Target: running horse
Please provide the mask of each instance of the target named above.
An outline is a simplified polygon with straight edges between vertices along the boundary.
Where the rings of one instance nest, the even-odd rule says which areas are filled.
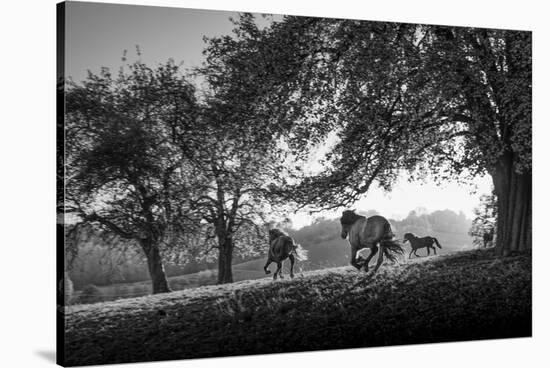
[[[290,261],[290,277],[294,278],[293,268],[296,258],[301,259],[306,259],[306,251],[302,249],[300,245],[295,243],[291,236],[279,229],[271,229],[269,232],[269,242],[270,244],[268,254],[268,258],[264,268],[265,274],[269,274],[272,272],[267,267],[273,262],[277,263],[277,269],[273,275],[273,279],[276,280],[278,274],[281,279],[282,277],[282,266],[284,261],[288,258]]]
[[[427,256],[431,255],[430,254],[430,248],[434,250],[434,254],[437,254],[436,249],[433,245],[435,244],[438,248],[442,249],[442,248],[438,240],[434,237],[428,236],[420,238],[411,233],[405,233],[403,243],[408,241],[411,246],[411,251],[409,255],[409,260],[413,254],[418,257],[416,253],[418,249],[426,247],[427,249]]]
[[[376,265],[373,271],[374,274],[381,265],[385,255],[390,261],[396,262],[398,254],[403,254],[404,250],[394,239],[394,235],[389,222],[386,218],[376,215],[367,218],[357,214],[352,210],[347,210],[343,212],[340,222],[342,227],[341,236],[344,239],[348,238],[351,248],[351,265],[360,270],[363,266],[365,271],[368,271],[368,263],[378,251],[379,246],[381,248]],[[366,259],[360,263],[357,259],[357,251],[367,248],[370,248],[370,253]]]

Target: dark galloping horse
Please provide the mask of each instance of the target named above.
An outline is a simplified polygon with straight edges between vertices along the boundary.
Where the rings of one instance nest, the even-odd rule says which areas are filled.
[[[484,248],[487,247],[487,244],[493,241],[494,235],[494,227],[492,227],[485,231],[483,235],[483,240]]]
[[[301,259],[305,259],[305,251],[301,248],[299,244],[295,244],[293,239],[281,230],[277,229],[271,229],[269,232],[269,240],[270,244],[267,261],[264,267],[265,274],[270,274],[271,272],[267,267],[273,262],[277,263],[277,269],[273,276],[273,280],[277,279],[277,274],[281,278],[283,278],[282,273],[282,267],[284,260],[289,259],[291,263],[290,268],[290,277],[294,278],[293,269],[296,258]]]
[[[363,267],[368,272],[368,263],[378,251],[378,245],[381,249],[373,274],[382,264],[384,255],[392,261],[397,261],[396,254],[403,254],[403,248],[395,241],[391,226],[387,219],[381,216],[374,216],[367,218],[358,214],[351,210],[344,211],[340,220],[342,227],[341,236],[344,240],[347,237],[351,247],[351,264],[359,270]],[[370,248],[370,255],[360,264],[357,260],[357,252],[365,248]]]
[[[428,236],[420,238],[411,233],[406,233],[404,236],[404,243],[408,240],[411,245],[411,251],[409,257],[410,259],[414,251],[414,255],[418,257],[416,253],[418,249],[426,247],[428,257],[430,254],[430,248],[434,250],[434,254],[437,254],[436,249],[433,245],[435,244],[438,248],[442,249],[441,245],[435,237]]]

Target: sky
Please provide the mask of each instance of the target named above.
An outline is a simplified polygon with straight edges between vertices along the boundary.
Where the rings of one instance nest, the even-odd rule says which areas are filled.
[[[127,56],[130,62],[136,58],[136,44],[140,49],[142,62],[153,66],[172,58],[178,63],[183,61],[183,68],[199,66],[203,59],[202,52],[204,45],[203,36],[212,37],[230,33],[233,26],[228,18],[238,16],[236,12],[111,4],[68,2],[66,7],[65,72],[77,82],[85,79],[88,70],[97,73],[101,67],[108,67],[115,72],[122,64],[124,50],[129,51]],[[375,210],[389,218],[400,219],[416,208],[424,208],[429,212],[442,209],[450,209],[457,212],[462,211],[470,218],[481,194],[489,193],[491,189],[491,181],[489,177],[478,178],[473,183],[475,187],[453,183],[437,186],[431,180],[424,183],[409,183],[403,176],[389,194],[378,188],[373,188],[352,207],[359,211]],[[302,212],[289,215],[294,227],[300,227],[308,224],[314,219],[309,213]],[[316,214],[313,216],[338,217],[341,210]]]
[[[128,51],[128,59],[132,62],[136,57],[136,45],[138,45],[142,54],[141,59],[147,64],[153,65],[165,62],[171,57],[177,62],[184,62],[183,66],[186,68],[200,65],[203,59],[202,52],[204,45],[203,36],[212,37],[230,33],[233,28],[229,18],[239,16],[236,12],[189,9],[162,7],[91,3],[68,2],[66,10],[66,37],[65,41],[66,51],[66,74],[78,82],[87,76],[87,69],[97,73],[103,65],[115,71],[121,66],[124,49]]]

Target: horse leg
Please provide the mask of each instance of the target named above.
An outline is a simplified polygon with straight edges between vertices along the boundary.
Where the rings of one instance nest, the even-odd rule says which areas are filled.
[[[268,268],[268,267],[272,262],[272,260],[270,259],[268,259],[264,267],[265,274],[270,274],[271,272]]]
[[[409,256],[409,259],[411,259],[414,249],[411,249]]]
[[[273,279],[275,280],[277,279],[277,275],[280,274],[282,266],[282,263],[281,262],[277,262],[277,269],[274,274]]]
[[[419,257],[417,253],[416,253],[418,248],[414,249],[414,255],[417,257]]]
[[[295,258],[293,254],[290,254],[288,258],[290,259],[290,278],[293,278],[294,276],[293,272],[293,268],[295,260]]]
[[[370,261],[373,257],[378,251],[378,247],[375,243],[370,249],[370,253],[366,259],[365,260],[363,264],[366,273],[368,270],[368,265]]]
[[[437,255],[436,249],[437,248],[432,245],[432,249],[433,249],[435,255]]]
[[[427,256],[431,255],[430,254],[430,246],[425,247],[427,248]]]
[[[383,259],[384,249],[381,249],[379,253],[378,259],[375,267],[373,271],[373,274],[377,272],[377,271],[381,265],[383,261]],[[383,245],[380,246],[383,247]]]
[[[350,260],[351,265],[355,267],[355,268],[359,270],[361,269],[361,265],[357,262],[357,257],[356,259],[357,253],[357,249],[353,248],[352,247],[351,256],[351,262]]]

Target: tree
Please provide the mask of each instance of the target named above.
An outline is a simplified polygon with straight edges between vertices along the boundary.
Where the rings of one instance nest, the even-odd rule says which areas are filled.
[[[259,80],[268,72],[271,76],[258,106],[270,106],[271,115],[286,119],[286,124],[274,125],[274,129],[285,132],[290,147],[299,153],[298,158],[312,153],[311,147],[328,139],[329,148],[324,157],[322,170],[302,176],[300,183],[287,189],[288,197],[304,204],[326,209],[350,205],[367,192],[374,181],[389,191],[401,172],[409,172],[412,180],[433,175],[440,181],[463,180],[486,172],[492,176],[498,201],[497,250],[502,254],[531,247],[531,32],[526,32],[315,18],[287,17],[263,32],[249,31],[250,25],[241,28],[239,43],[263,43],[247,62],[259,67],[249,78]]]
[[[201,136],[202,148],[192,162],[194,173],[204,194],[191,204],[194,209],[201,213],[202,219],[212,226],[212,237],[216,238],[209,247],[218,251],[218,283],[233,282],[232,261],[236,250],[242,255],[258,254],[259,249],[267,249],[266,225],[286,208],[271,191],[270,187],[283,185],[288,176],[285,164],[285,151],[278,140],[278,135],[269,130],[270,110],[259,106],[258,100],[269,77],[265,74],[261,81],[248,77],[257,68],[248,62],[250,55],[256,51],[257,43],[238,43],[230,35],[206,40],[208,45],[204,51],[206,58],[204,65],[196,71],[204,76],[208,87],[204,94],[200,118],[208,134]],[[246,14],[235,24],[248,32],[258,32],[252,16]]]
[[[66,137],[65,160],[65,171],[66,179],[64,211],[74,213],[81,221],[96,225],[122,239],[131,240],[140,247],[146,257],[154,294],[170,291],[167,281],[161,254],[178,245],[177,236],[192,228],[197,220],[188,210],[189,199],[199,195],[188,171],[189,167],[184,158],[188,152],[193,152],[197,145],[193,135],[187,133],[195,129],[197,106],[194,87],[182,76],[177,65],[170,61],[152,70],[139,61],[121,68],[115,79],[106,68],[97,75],[90,72],[86,80],[79,85],[69,80],[66,93],[65,133]]]
[[[218,124],[212,124],[210,137],[203,142],[205,148],[200,159],[194,160],[192,173],[198,180],[197,186],[203,194],[190,202],[190,208],[209,225],[206,231],[207,252],[215,248],[218,252],[218,283],[233,283],[232,262],[236,250],[242,255],[258,254],[259,249],[267,247],[267,235],[262,224],[268,222],[267,214],[271,208],[265,200],[264,194],[272,176],[273,164],[267,153],[249,145],[240,146],[237,141],[225,137],[213,127]]]

